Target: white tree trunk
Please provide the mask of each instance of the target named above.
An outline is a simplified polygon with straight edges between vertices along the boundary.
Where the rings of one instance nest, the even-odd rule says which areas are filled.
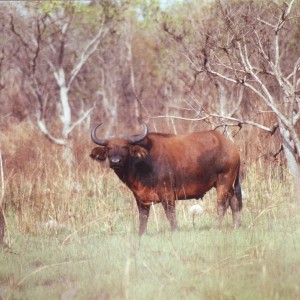
[[[61,114],[60,118],[63,124],[63,128],[62,133],[64,139],[67,139],[70,131],[71,123],[71,109],[69,103],[68,95],[69,89],[67,86],[65,78],[65,74],[64,70],[61,66],[57,71],[54,72],[54,75],[60,90],[60,102],[62,110],[62,114]]]
[[[300,208],[300,168],[295,158],[288,147],[284,146],[283,147],[285,156],[287,160],[288,167],[293,178],[294,183],[294,187],[295,197],[298,207]]]
[[[286,130],[281,122],[279,127],[280,131],[280,134],[282,138],[282,141],[285,158],[286,158],[289,171],[293,178],[294,184],[295,198],[297,203],[300,209],[300,166],[298,162],[297,161],[295,150],[295,146],[293,142],[290,138],[290,135],[287,129]]]
[[[68,97],[69,89],[66,84],[64,68],[60,67],[57,72],[54,72],[54,75],[60,90],[60,102],[62,111],[61,112],[60,118],[63,124],[62,135],[64,140],[68,140],[68,136],[71,130],[71,109],[69,103],[69,99]],[[69,171],[69,179],[71,179],[73,172],[72,173],[73,165],[75,160],[73,150],[73,145],[72,141],[68,141],[65,147],[63,151],[63,157],[65,161]]]
[[[65,139],[67,139],[70,132],[71,120],[71,109],[69,104],[68,93],[68,88],[65,86],[61,86],[60,89],[60,99],[62,107],[62,113],[61,118],[63,125],[63,127],[62,134]]]

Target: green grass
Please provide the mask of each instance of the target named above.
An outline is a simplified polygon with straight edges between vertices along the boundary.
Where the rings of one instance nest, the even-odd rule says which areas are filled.
[[[74,291],[74,299],[96,299],[109,296],[113,299],[232,299],[299,299],[300,237],[299,217],[286,221],[276,222],[271,228],[268,224],[233,231],[226,226],[222,231],[189,228],[173,233],[166,231],[148,234],[140,239],[131,231],[108,235],[95,232],[79,236],[66,243],[63,235],[46,235],[42,236],[16,235],[12,252],[2,249],[1,256],[2,265],[0,273],[2,299],[58,299],[65,294]]]
[[[264,175],[253,168],[248,171],[242,183],[245,195],[241,229],[235,230],[231,229],[232,222],[230,210],[226,215],[221,230],[211,229],[216,214],[215,191],[210,192],[204,197],[205,214],[196,218],[194,227],[188,208],[198,201],[180,201],[177,206],[177,215],[180,227],[179,231],[171,233],[160,204],[151,209],[147,234],[140,239],[137,234],[138,216],[135,202],[130,192],[110,172],[103,177],[99,171],[77,178],[82,187],[78,192],[71,191],[72,182],[55,177],[50,185],[41,180],[34,187],[25,180],[22,185],[7,192],[10,204],[6,212],[7,226],[6,240],[9,247],[0,248],[0,295],[2,299],[213,299],[300,299],[300,215],[292,196],[293,191],[287,173],[282,177],[275,173]],[[45,225],[51,218],[58,221],[59,226],[49,228]]]

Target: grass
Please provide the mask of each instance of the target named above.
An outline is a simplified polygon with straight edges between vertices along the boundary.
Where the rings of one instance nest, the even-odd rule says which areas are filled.
[[[299,219],[296,215],[293,219],[276,221],[270,228],[269,221],[248,228],[244,225],[240,230],[232,231],[226,223],[222,231],[187,227],[179,232],[171,233],[167,230],[156,233],[152,227],[152,232],[141,239],[129,229],[110,234],[100,233],[98,227],[92,228],[88,233],[75,236],[66,243],[66,234],[57,234],[29,235],[15,234],[12,252],[1,250],[1,261],[5,262],[0,272],[1,285],[0,290],[3,299],[58,299],[69,293],[74,293],[74,299],[226,299],[298,299],[300,293],[298,284],[300,263],[299,252],[299,240],[300,236]]]
[[[113,173],[90,161],[87,148],[76,152],[76,159],[79,163],[71,173],[61,159],[60,150],[49,145],[36,147],[33,140],[29,142],[25,139],[22,153],[10,152],[13,147],[6,150],[5,171],[5,201],[7,225],[6,238],[7,246],[0,249],[0,299],[192,299],[300,299],[299,277],[300,273],[300,215],[292,197],[293,191],[290,178],[284,169],[277,167],[266,170],[253,166],[246,170],[242,185],[245,196],[241,229],[231,230],[232,221],[230,210],[226,215],[221,230],[211,229],[216,213],[215,191],[211,191],[204,197],[205,215],[195,217],[195,226],[187,209],[198,201],[182,201],[177,203],[177,215],[180,227],[179,231],[171,233],[163,211],[160,205],[151,208],[147,234],[140,239],[137,234],[138,228],[138,215],[136,205],[132,195],[119,181]]]
[[[197,201],[178,202],[177,213],[181,229],[177,232],[171,233],[163,212],[160,206],[155,206],[155,215],[152,207],[149,223],[148,234],[139,239],[137,235],[137,212],[133,198],[110,173],[106,177],[102,177],[93,188],[104,194],[102,200],[98,194],[86,195],[87,187],[72,198],[73,203],[68,205],[63,201],[55,208],[50,204],[44,204],[42,216],[58,215],[62,215],[70,209],[75,211],[75,215],[57,218],[61,227],[50,228],[42,225],[47,220],[34,212],[33,206],[25,208],[23,213],[29,217],[20,219],[12,208],[7,215],[10,248],[2,248],[0,255],[2,263],[0,270],[0,296],[4,299],[177,299],[299,299],[300,293],[298,282],[300,266],[300,217],[290,197],[290,187],[284,182],[277,181],[261,182],[257,186],[255,179],[258,175],[251,171],[243,184],[247,197],[244,202],[243,225],[240,230],[232,230],[230,212],[228,212],[221,230],[211,229],[215,214],[214,190],[207,195],[204,202],[206,209],[205,215],[199,216],[194,227],[187,208]]]

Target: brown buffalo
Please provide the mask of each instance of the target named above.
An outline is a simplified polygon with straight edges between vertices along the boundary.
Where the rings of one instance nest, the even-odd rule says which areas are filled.
[[[216,226],[219,227],[229,204],[232,210],[234,227],[240,226],[240,212],[242,208],[242,198],[239,180],[240,159],[239,152],[235,145],[224,136],[213,130],[180,135],[156,133],[148,133],[147,125],[142,121],[143,133],[127,137],[115,137],[108,139],[101,139],[97,137],[96,132],[101,123],[93,129],[91,135],[93,142],[101,146],[93,149],[90,157],[96,160],[103,161],[108,158],[109,164],[119,178],[133,192],[138,206],[140,223],[139,234],[143,234],[146,228],[151,204],[162,203],[167,217],[173,230],[177,228],[175,209],[175,200],[196,199],[202,198],[206,192],[215,187],[217,191],[217,213]]]

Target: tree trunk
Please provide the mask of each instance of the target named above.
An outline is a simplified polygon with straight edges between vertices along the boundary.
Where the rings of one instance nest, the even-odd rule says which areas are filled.
[[[65,71],[61,66],[55,74],[54,74],[58,85],[60,90],[60,102],[62,111],[60,117],[63,124],[62,135],[67,142],[70,131],[71,125],[71,110],[69,102],[69,89],[66,82],[65,77]],[[69,178],[73,177],[73,166],[75,160],[73,150],[73,145],[72,141],[68,141],[66,144],[63,152],[63,156],[69,171]]]
[[[4,239],[5,225],[5,220],[2,206],[0,206],[0,245],[4,243]]]
[[[61,117],[61,119],[63,123],[63,127],[62,134],[64,138],[64,139],[68,139],[69,131],[70,133],[71,119],[71,109],[69,104],[68,93],[68,88],[65,86],[61,86],[60,89],[60,96],[63,113]]]
[[[295,158],[291,152],[289,148],[283,145],[284,153],[287,160],[287,164],[290,172],[293,178],[294,186],[295,199],[299,208],[300,208],[300,168]]]
[[[5,219],[3,209],[4,190],[5,187],[4,182],[4,176],[2,158],[2,154],[0,150],[0,179],[1,185],[0,204],[0,245],[4,243],[5,224]]]
[[[282,122],[279,123],[280,134],[282,138],[282,142],[283,146],[284,154],[287,161],[287,164],[289,171],[293,178],[294,183],[294,187],[295,199],[299,208],[300,208],[300,166],[297,160],[295,149],[295,145],[293,143],[290,138],[290,135],[287,129],[283,126]]]

